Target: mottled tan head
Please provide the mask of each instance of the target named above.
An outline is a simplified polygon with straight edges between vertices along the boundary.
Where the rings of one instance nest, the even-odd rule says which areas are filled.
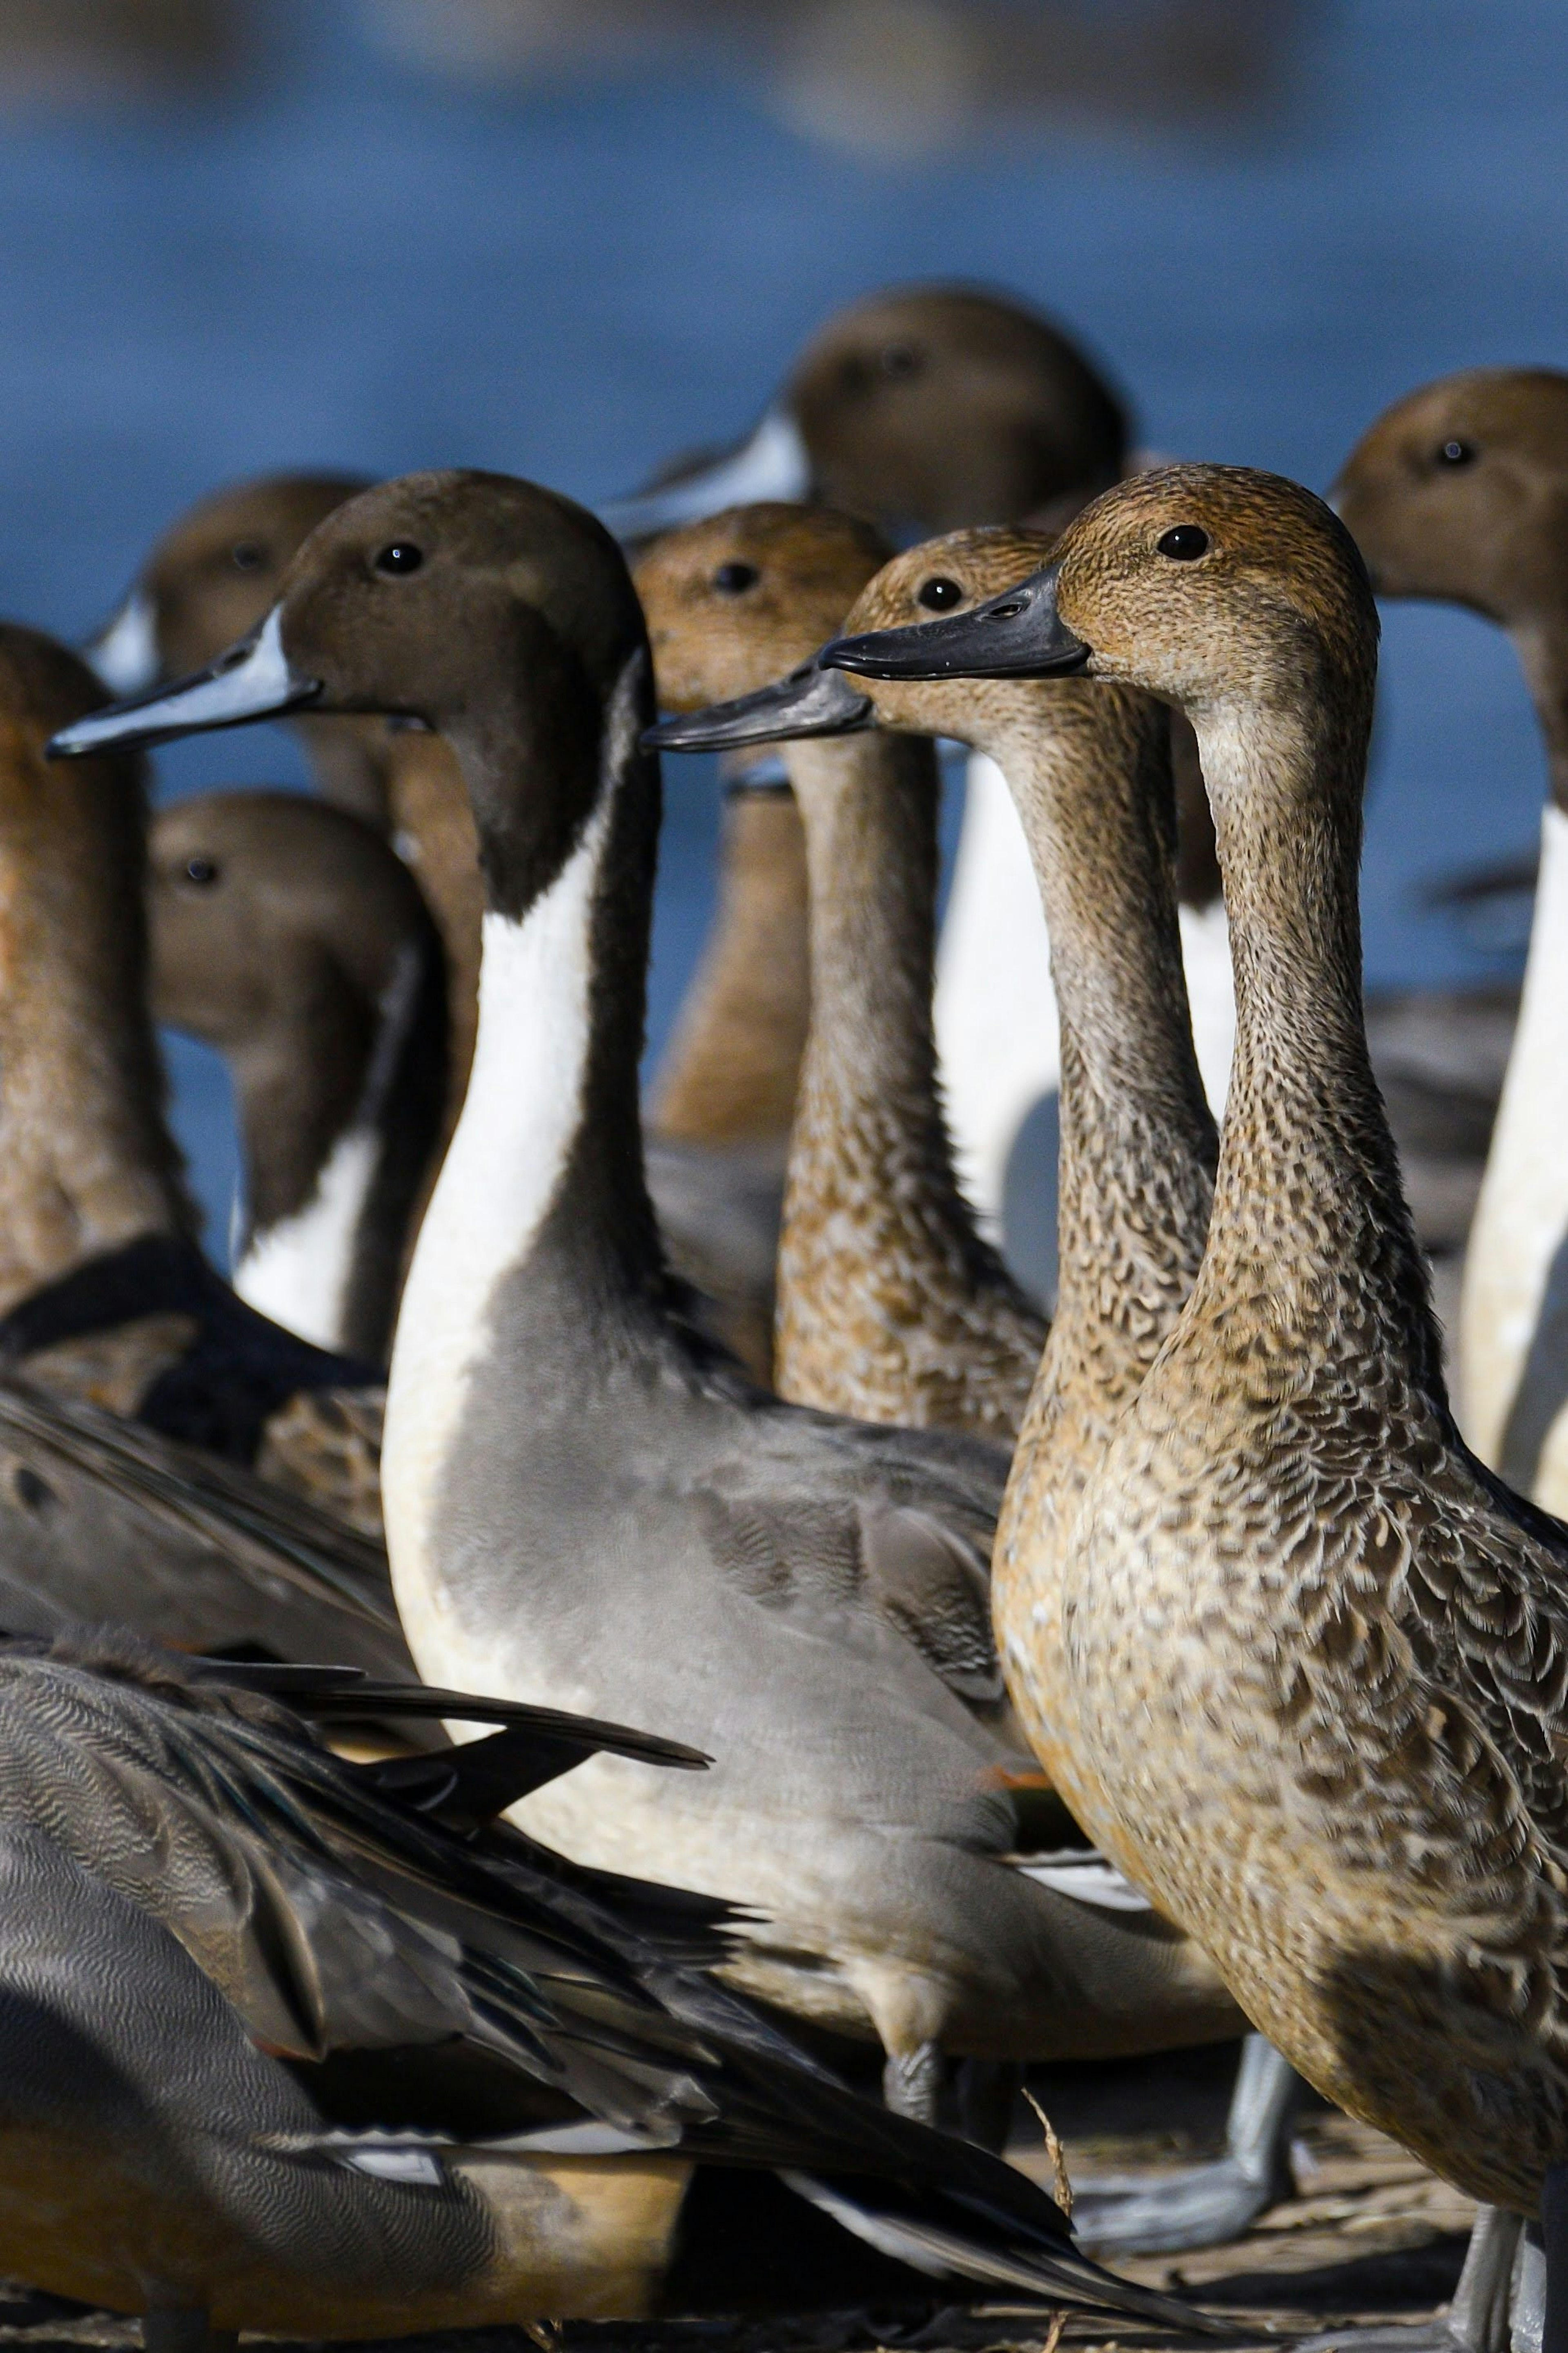
[[[1446,377],[1406,396],[1379,417],[1352,451],[1331,495],[1360,547],[1380,595],[1452,600],[1510,628],[1568,602],[1568,375],[1547,369],[1482,369]]]
[[[935,616],[963,613],[1048,563],[1055,543],[1051,537],[1005,524],[953,532],[892,557],[865,587],[844,623],[845,633],[890,630],[927,622]],[[996,683],[990,691],[979,691],[973,679],[865,681],[879,724],[896,730],[942,736],[991,748],[995,721],[1022,713],[1032,691],[1021,682]]]
[[[751,692],[796,667],[839,629],[858,594],[888,556],[888,545],[870,525],[830,509],[771,502],[739,507],[661,537],[636,565],[633,576],[647,616],[660,707],[684,712]]]

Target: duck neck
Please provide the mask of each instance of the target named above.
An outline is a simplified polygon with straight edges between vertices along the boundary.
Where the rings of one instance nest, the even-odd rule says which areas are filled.
[[[1535,613],[1511,626],[1510,633],[1535,708],[1547,752],[1550,796],[1554,807],[1568,815],[1568,608]]]
[[[682,1007],[676,1034],[660,1070],[652,1107],[653,1124],[665,1137],[704,1145],[778,1145],[791,1132],[809,1003],[806,865],[800,815],[791,793],[742,789],[729,795],[724,812],[718,910],[700,967]]]
[[[1363,1021],[1357,871],[1371,691],[1341,715],[1329,693],[1299,704],[1220,709],[1197,716],[1203,765],[1214,795],[1236,982],[1238,1029],[1216,1184],[1212,1238],[1194,1304],[1221,1321],[1249,1305],[1266,1315],[1283,1379],[1293,1379],[1340,1332],[1364,1333],[1368,1309],[1376,1319],[1379,1347],[1403,1346],[1411,1378],[1445,1404],[1440,1353],[1425,1271],[1400,1181],[1396,1152],[1370,1063]]]
[[[1015,795],[1044,901],[1061,1031],[1058,1301],[1042,1371],[1042,1392],[1060,1413],[1107,1431],[1121,1406],[1137,1388],[1184,1303],[1202,1258],[1209,1214],[1216,1138],[1194,1053],[1183,966],[1173,868],[1174,809],[1167,713],[1148,699],[1121,690],[1065,682],[1028,691],[1020,722],[993,746]]]
[[[663,1303],[663,1261],[643,1168],[637,1082],[659,806],[658,766],[637,744],[653,716],[646,651],[630,656],[605,708],[578,674],[532,666],[528,701],[505,724],[451,733],[473,806],[486,887],[476,1047],[467,1099],[422,1228],[404,1297],[394,1355],[393,1385],[433,1362],[452,1370],[505,1342],[509,1300],[552,1298],[574,1335],[615,1325]],[[616,1352],[581,1347],[574,1359],[583,1366]]]
[[[164,1078],[146,1005],[147,946],[142,894],[143,814],[139,795],[120,768],[103,762],[68,768],[47,766],[36,746],[11,745],[5,764],[10,778],[0,793],[0,1309],[93,1258],[151,1233],[193,1239],[197,1229],[178,1153],[164,1122]]]

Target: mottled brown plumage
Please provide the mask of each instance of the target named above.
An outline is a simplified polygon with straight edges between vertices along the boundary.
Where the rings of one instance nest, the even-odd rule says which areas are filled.
[[[1240,1027],[1208,1243],[1192,1298],[1114,1438],[1054,1573],[1064,1643],[1041,1640],[1027,1658],[1034,1707],[1069,1738],[1073,1794],[1091,1828],[1213,1952],[1246,2010],[1327,2095],[1400,2137],[1474,2195],[1534,2213],[1545,2168],[1568,2155],[1568,2057],[1559,1988],[1568,1841],[1563,1751],[1568,1690],[1568,1532],[1502,1488],[1463,1448],[1447,1410],[1427,1292],[1361,1027],[1356,868],[1377,627],[1365,574],[1345,531],[1310,492],[1239,469],[1179,468],[1123,486],[1089,508],[1061,541],[1057,608],[1089,649],[1091,672],[1178,698],[1194,722],[1215,811],[1236,960]],[[1159,543],[1178,524],[1207,534],[1197,558],[1175,561]]]
[[[811,1021],[791,1143],[779,1260],[774,1378],[781,1396],[875,1421],[961,1430],[1006,1441],[1016,1433],[1045,1338],[1046,1323],[978,1233],[956,1180],[940,1102],[931,1023],[939,781],[931,745],[868,733],[838,741],[787,743],[784,753],[805,831],[810,884]],[[656,656],[661,702],[687,709],[750,692],[806,659],[841,623],[850,602],[888,554],[875,533],[828,510],[765,505],[736,510],[661,541],[637,575]]]

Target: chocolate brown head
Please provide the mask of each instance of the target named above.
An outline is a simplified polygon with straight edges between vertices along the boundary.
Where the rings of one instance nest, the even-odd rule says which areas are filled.
[[[684,712],[754,691],[806,659],[839,628],[861,588],[889,556],[888,545],[871,525],[826,508],[762,502],[731,510],[661,537],[635,566],[634,580],[647,616],[660,707]]]
[[[829,503],[928,532],[1015,520],[1071,494],[1086,495],[1117,479],[1125,462],[1129,424],[1120,401],[1073,343],[1037,312],[1017,301],[970,288],[915,287],[880,292],[836,315],[806,347],[784,394],[811,456],[816,491]]]
[[[1335,506],[1361,548],[1378,594],[1455,601],[1511,628],[1568,603],[1568,375],[1547,369],[1484,369],[1456,374],[1413,393],[1386,411],[1356,445],[1331,492]]]

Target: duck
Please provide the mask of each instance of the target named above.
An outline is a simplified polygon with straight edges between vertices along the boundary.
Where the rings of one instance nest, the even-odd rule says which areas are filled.
[[[1070,334],[1016,297],[980,287],[930,284],[883,289],[835,313],[808,343],[751,439],[738,451],[598,510],[612,528],[633,543],[742,502],[814,500],[874,521],[898,543],[964,526],[1021,522],[1053,529],[1094,493],[1140,462],[1125,400]],[[995,763],[973,753],[967,763],[963,824],[937,956],[935,1019],[948,1119],[961,1179],[984,1224],[1034,1289],[1047,1294],[1054,1282],[1054,1102],[1059,1083],[1048,946],[1013,801]],[[1213,1099],[1222,1102],[1234,1030],[1228,956],[1208,810],[1189,730],[1176,721],[1184,942],[1200,1059]]]
[[[1068,2221],[1046,2192],[983,2151],[879,2111],[706,1974],[725,1936],[721,1910],[570,1867],[497,1817],[505,1802],[611,1752],[639,1773],[701,1769],[690,1748],[616,1725],[458,1694],[379,1687],[329,1668],[266,1669],[183,1658],[113,1629],[73,1628],[47,1641],[0,1641],[0,2015],[9,2056],[0,2134],[0,2260],[41,2289],[140,2317],[148,2353],[209,2353],[242,2328],[321,2339],[397,2336],[502,2323],[647,2317],[668,2290],[700,2306],[706,2278],[737,2285],[734,2232],[765,2216],[793,2260],[790,2302],[799,2305],[802,2265],[907,2297],[941,2278],[1197,2327],[1205,2316],[1106,2274],[1076,2248]],[[421,1720],[437,1708],[481,1736],[443,1755],[350,1762],[324,1744],[324,1730],[393,1705]]]
[[[29,628],[0,624],[0,1360],[40,1385],[89,1399],[279,1479],[374,1535],[380,1530],[377,1467],[381,1390],[374,1368],[301,1341],[241,1302],[203,1258],[182,1165],[163,1113],[163,1076],[147,1005],[142,765],[118,757],[60,772],[44,760],[50,733],[102,702],[102,686],[74,653]]]
[[[236,1092],[245,1172],[232,1240],[234,1292],[259,1313],[320,1347],[374,1365],[387,1359],[416,1202],[426,1195],[447,1103],[446,966],[440,942],[412,875],[381,836],[344,809],[293,792],[253,788],[192,794],[154,812],[148,826],[147,885],[151,1006],[155,1019],[196,1038],[225,1055]]]
[[[984,751],[1010,779],[1053,941],[1064,1043],[1061,1328],[1043,1348],[1008,1493],[1027,1493],[1032,1517],[1068,1528],[1087,1480],[1175,1322],[1202,1259],[1218,1145],[1193,1043],[1176,904],[1174,741],[1162,711],[1145,697],[1065,681],[856,676],[823,667],[820,648],[775,685],[656,731],[657,742],[837,734],[854,744],[939,735]],[[918,650],[930,616],[973,607],[1050,556],[1051,537],[1001,526],[949,533],[888,560],[865,586],[844,623],[854,642],[883,651],[906,629]],[[1224,2160],[1187,2176],[1183,2243],[1237,2235],[1289,2179],[1289,2140],[1301,2085],[1281,2056],[1256,2034],[1245,2044]],[[900,874],[900,843],[912,831],[903,778],[885,765],[874,774],[888,809],[874,860],[879,883]],[[1032,1597],[1000,1557],[993,1572],[993,1618],[1000,1644],[1026,1637]],[[1132,2195],[1120,2197],[1101,2243],[1142,2247],[1147,2219]],[[1095,933],[1115,939],[1120,953],[1109,976],[1094,957]],[[1170,2184],[1151,2211],[1164,2234],[1175,2226]]]
[[[1003,1510],[996,1573],[1030,1592],[1028,1621],[1003,1649],[1012,1696],[1087,1828],[1134,1881],[1208,1947],[1246,2012],[1322,2094],[1398,2140],[1509,2222],[1489,2233],[1492,2285],[1506,2291],[1521,2221],[1540,2226],[1548,2353],[1568,2341],[1568,2147],[1552,1965],[1568,1841],[1562,1763],[1568,1527],[1518,1494],[1467,1449],[1449,1409],[1428,1283],[1367,1049],[1361,1007],[1357,864],[1379,632],[1372,581],[1345,523],[1301,485],[1243,468],[1191,465],[1152,473],[1101,496],[1067,528],[1050,563],[964,613],[884,642],[862,635],[825,649],[824,664],[989,676],[1071,675],[1178,699],[1194,723],[1214,808],[1236,963],[1239,1032],[1204,1258],[1182,1314],[1113,1433],[1065,1540],[1016,1482]],[[1469,2294],[1459,2324],[1479,2327],[1486,2299]]]
[[[642,1176],[637,1077],[658,802],[658,765],[639,744],[654,715],[646,628],[623,557],[604,527],[565,498],[512,478],[457,470],[403,478],[337,510],[305,543],[263,626],[205,674],[79,720],[54,739],[55,755],[74,758],[300,709],[409,712],[447,736],[463,765],[483,848],[488,895],[479,1043],[467,1103],[417,1242],[395,1336],[383,1476],[395,1596],[421,1672],[459,1690],[481,1672],[502,1696],[551,1706],[614,1687],[621,1708],[716,1759],[676,1789],[593,1759],[572,1795],[539,1791],[521,1819],[579,1863],[647,1873],[744,1908],[730,1977],[784,2010],[881,2047],[886,2097],[904,2114],[931,2115],[945,2058],[1105,2053],[1216,2040],[1239,2023],[1203,1955],[1136,1899],[1097,1904],[1091,1878],[1015,1860],[1016,1746],[1007,1737],[987,1619],[985,1568],[1006,1454],[960,1434],[864,1424],[794,1407],[759,1389],[682,1318]]]
[[[1458,1388],[1465,1430],[1476,1451],[1516,1487],[1558,1515],[1568,1513],[1568,1181],[1561,1143],[1568,1113],[1568,1017],[1563,1010],[1563,958],[1568,955],[1568,606],[1561,582],[1563,537],[1556,509],[1568,475],[1568,375],[1544,368],[1481,368],[1445,377],[1395,402],[1358,442],[1330,494],[1364,555],[1379,596],[1447,599],[1480,613],[1510,632],[1535,703],[1547,754],[1549,794],[1542,818],[1541,869],[1525,980],[1495,1127],[1469,1236],[1459,1309]]]
[[[1047,1323],[979,1232],[956,1180],[938,1088],[931,1018],[940,781],[931,744],[871,732],[827,742],[805,732],[783,745],[789,785],[805,832],[810,883],[811,1020],[791,1139],[778,1263],[773,1382],[781,1397],[869,1421],[954,1430],[1011,1444],[1046,1341]],[[808,661],[891,554],[877,531],[830,509],[766,502],[740,509],[658,539],[633,572],[648,626],[659,706],[699,715],[668,723],[653,739],[667,749],[724,749],[753,742],[772,725],[766,683]]]
[[[776,797],[764,806],[762,786],[736,797],[721,901],[733,908],[734,952],[719,938],[654,1090],[649,1171],[675,1258],[701,1297],[696,1313],[763,1380],[770,1373],[773,1281],[787,1125],[806,1012],[796,976],[805,969],[804,860],[794,807]],[[366,485],[356,477],[279,472],[216,490],[172,524],[145,560],[135,586],[86,657],[112,692],[138,693],[211,661],[269,610],[283,572],[317,522]],[[483,895],[477,834],[462,776],[445,741],[408,720],[301,713],[288,723],[302,737],[321,797],[386,835],[416,879],[447,953],[447,1092],[442,1121],[408,1219],[416,1230],[466,1094],[475,1038]],[[744,1061],[759,1074],[749,1109],[716,1119],[707,1108],[709,1081],[722,1060],[734,1076]],[[318,902],[321,882],[300,877],[300,905]],[[744,1014],[739,1008],[742,962],[754,975]],[[769,1002],[778,1009],[776,1034],[755,1017]],[[764,957],[773,978],[760,989],[754,976]],[[309,1139],[289,1138],[290,1155],[310,1152]]]
[[[110,694],[127,695],[205,664],[249,628],[272,603],[279,577],[300,543],[325,514],[366,486],[364,476],[330,471],[273,472],[219,486],[181,514],[156,542],[110,617],[83,649],[84,658]],[[386,730],[356,720],[304,718],[296,726],[322,795],[383,830],[391,824]]]

